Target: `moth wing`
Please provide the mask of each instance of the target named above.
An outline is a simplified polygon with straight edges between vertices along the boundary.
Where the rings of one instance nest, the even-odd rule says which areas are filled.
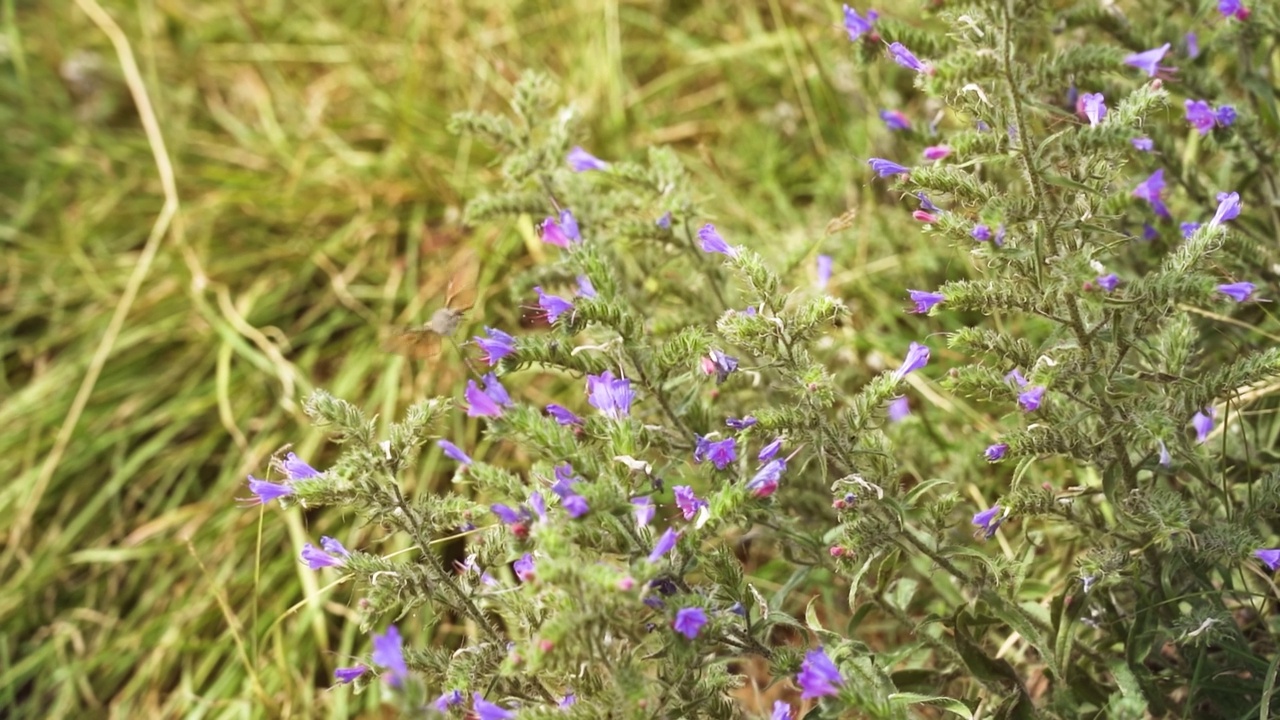
[[[384,347],[387,351],[421,360],[432,359],[440,354],[443,338],[428,328],[423,327],[399,329],[392,331],[384,341]]]

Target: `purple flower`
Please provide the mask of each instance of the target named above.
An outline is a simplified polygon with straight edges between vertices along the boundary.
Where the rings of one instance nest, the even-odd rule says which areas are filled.
[[[481,390],[473,380],[469,380],[464,395],[467,405],[467,416],[472,417],[498,417],[502,415],[502,406],[492,398],[490,394]]]
[[[926,366],[930,357],[930,353],[928,347],[912,341],[902,364],[894,373],[894,379],[899,382],[909,373],[922,368]]]
[[[1215,118],[1218,124],[1224,127],[1229,127],[1234,123],[1238,116],[1238,114],[1234,107],[1230,105],[1222,105],[1217,108],[1215,114]]]
[[[998,226],[994,239],[994,245],[997,247],[1003,247],[1006,235],[1006,228],[1003,223]]]
[[[395,625],[389,625],[384,634],[374,634],[373,639],[373,652],[371,658],[373,664],[386,670],[389,684],[393,687],[400,687],[408,675],[408,670],[403,653],[403,644],[401,636]]]
[[[894,131],[911,130],[911,125],[910,120],[901,111],[895,110],[880,110],[879,116],[889,129]]]
[[[570,210],[565,209],[560,212],[560,227],[569,240],[576,242],[581,240],[580,230],[576,220]]]
[[[1152,139],[1143,135],[1142,137],[1132,138],[1130,142],[1135,149],[1145,152],[1151,152],[1154,148],[1154,144]]]
[[[675,547],[680,537],[680,533],[669,527],[658,540],[655,545],[653,550],[647,559],[649,563],[656,563]]]
[[[977,241],[983,242],[991,240],[992,234],[990,228],[984,224],[977,225],[971,230],[970,235]]]
[[[1238,303],[1247,301],[1256,289],[1254,284],[1249,282],[1238,282],[1236,283],[1224,284],[1218,285],[1216,289],[1220,292],[1229,297]]]
[[[573,493],[572,486],[578,482],[578,480],[570,463],[565,462],[557,465],[553,471],[556,480],[550,489],[559,497],[563,498]]]
[[[901,396],[891,401],[887,408],[887,415],[890,422],[899,423],[910,415],[910,405],[907,397]]]
[[[462,463],[464,465],[471,465],[471,457],[466,454],[466,452],[462,452],[462,448],[455,445],[445,439],[438,439],[434,445],[444,451],[444,456]]]
[[[1162,199],[1162,195],[1166,185],[1164,178],[1164,168],[1157,170],[1150,176],[1135,187],[1132,194],[1136,197],[1150,203],[1158,216],[1167,218],[1172,217]]]
[[[1197,440],[1198,443],[1204,443],[1207,439],[1214,426],[1213,416],[1216,414],[1214,408],[1210,407],[1202,411],[1196,413],[1192,418],[1191,423],[1196,432]]]
[[[701,249],[706,252],[723,254],[732,258],[736,258],[740,251],[735,247],[728,244],[718,232],[714,225],[708,223],[701,228],[697,234],[700,241]]]
[[[588,502],[581,495],[571,494],[562,499],[562,505],[570,517],[576,519],[586,514],[590,509]]]
[[[522,582],[526,583],[532,581],[535,576],[535,561],[533,555],[526,553],[514,563],[513,569],[518,579]]]
[[[975,514],[972,520],[972,524],[982,529],[986,538],[991,538],[996,532],[1004,518],[1000,516],[1001,506],[997,504],[988,509]]]
[[[692,520],[700,508],[707,507],[707,502],[697,497],[693,490],[690,486],[674,486],[673,491],[676,504],[681,510],[685,520]]]
[[[363,665],[358,665],[350,667],[339,667],[334,669],[334,676],[337,681],[344,684],[350,683],[368,671],[368,667]]]
[[[533,287],[539,298],[538,303],[550,323],[555,323],[562,314],[573,310],[573,303],[558,296],[546,294],[539,285]]]
[[[1081,100],[1085,114],[1089,121],[1091,126],[1097,126],[1102,120],[1106,116],[1107,110],[1102,93],[1089,93],[1082,96]]]
[[[1280,549],[1259,549],[1254,552],[1253,555],[1266,564],[1271,571],[1275,571],[1280,568]]]
[[[1199,56],[1200,50],[1196,33],[1192,32],[1188,32],[1184,37],[1186,51],[1188,58],[1193,60]]]
[[[733,418],[731,417],[726,419],[726,425],[731,428],[737,430],[742,430],[751,427],[757,423],[757,419],[753,416],[748,416],[741,418]]]
[[[546,520],[546,504],[542,495],[538,490],[531,493],[529,500],[529,505],[540,519]]]
[[[1200,228],[1202,224],[1197,222],[1184,222],[1179,224],[1179,227],[1181,234],[1184,239],[1188,239]]]
[[[1143,240],[1148,241],[1153,241],[1159,237],[1159,232],[1150,223],[1143,223]]]
[[[943,211],[929,200],[927,196],[922,192],[918,192],[915,196],[919,199],[921,209],[929,212],[938,213]]]
[[[635,396],[628,379],[615,377],[611,371],[605,370],[600,375],[587,375],[587,390],[589,403],[601,412],[604,416],[615,420],[619,420],[629,415],[630,409]]]
[[[670,229],[672,222],[672,214],[669,210],[656,220],[656,225],[660,228],[666,230]]]
[[[1109,293],[1115,290],[1120,281],[1117,275],[1113,273],[1110,273],[1096,278],[1096,284],[1105,291]]]
[[[694,458],[695,464],[710,459],[716,468],[722,470],[735,461],[736,457],[736,440],[732,437],[717,441],[712,441],[700,436],[696,436]]]
[[[996,443],[987,447],[984,453],[984,456],[988,462],[997,462],[1003,459],[1007,453],[1009,446],[1007,443]]]
[[[746,488],[757,498],[770,496],[776,491],[782,474],[786,468],[786,460],[782,458],[777,458],[770,461],[760,469],[747,484]]]
[[[266,504],[281,497],[293,494],[293,488],[289,485],[274,483],[257,479],[250,475],[248,479],[249,490],[257,497],[257,504]]]
[[[515,338],[507,333],[493,328],[485,327],[484,331],[487,337],[473,336],[474,342],[486,352],[485,360],[490,366],[494,366],[503,358],[515,351]]]
[[[928,72],[928,68],[909,50],[901,42],[894,42],[887,48],[895,63],[901,66],[920,72]]]
[[[913,219],[928,224],[937,223],[937,216],[926,211],[921,210],[915,210],[912,214]]]
[[[1217,118],[1210,105],[1206,101],[1189,99],[1185,101],[1186,120],[1203,135],[1211,131],[1217,122]]]
[[[1249,14],[1249,10],[1244,5],[1243,0],[1218,0],[1217,6],[1219,11],[1225,18],[1229,19],[1233,17],[1240,20],[1246,20]]]
[[[929,312],[931,308],[945,300],[945,296],[938,293],[908,289],[910,298],[915,304],[915,313],[925,313]]]
[[[690,607],[678,610],[672,624],[674,630],[691,640],[696,638],[702,628],[708,621],[705,611],[698,607]]]
[[[514,524],[522,521],[526,519],[525,515],[502,503],[491,504],[491,511],[505,524]]]
[[[1005,375],[1003,379],[1007,382],[1011,382],[1021,387],[1026,387],[1028,384],[1028,380],[1026,379],[1018,368],[1015,368]]]
[[[1168,42],[1161,47],[1139,53],[1131,54],[1127,56],[1123,59],[1123,63],[1140,69],[1146,72],[1149,77],[1154,77],[1159,69],[1158,64],[1171,47]]]
[[[1162,466],[1168,468],[1171,463],[1171,456],[1166,445],[1163,440],[1158,440],[1158,463]]]
[[[321,542],[322,550],[309,543],[305,544],[301,552],[301,557],[311,570],[319,570],[325,567],[340,567],[345,564],[345,560],[351,553],[338,541],[329,537],[322,537]]]
[[[543,222],[538,225],[538,233],[542,240],[547,243],[562,248],[568,248],[572,241],[569,235],[563,227],[552,217],[547,217]]]
[[[787,702],[780,700],[774,701],[772,712],[770,716],[770,720],[793,720],[791,707]]]
[[[759,462],[766,463],[772,460],[783,447],[784,437],[779,436],[760,450],[757,457]]]
[[[848,33],[851,42],[858,40],[861,35],[872,31],[875,20],[878,18],[878,13],[874,10],[868,10],[866,18],[859,16],[856,10],[852,9],[847,5],[843,5],[844,21],[844,27]]]
[[[565,426],[580,425],[583,423],[582,418],[561,405],[552,403],[546,406],[546,412],[552,416],[558,424]]]
[[[496,403],[505,407],[511,407],[515,404],[512,400],[507,392],[494,373],[490,372],[482,377],[485,387],[484,392]]]
[[[910,169],[907,167],[882,158],[873,158],[867,161],[880,178],[886,178],[898,174],[910,173]]]
[[[579,296],[591,299],[597,298],[598,294],[588,275],[583,274],[577,276],[578,292]]]
[[[1040,406],[1046,390],[1043,386],[1035,386],[1027,389],[1018,395],[1018,402],[1025,411],[1029,412],[1037,410]]]
[[[292,452],[287,454],[282,466],[288,479],[294,481],[309,479],[320,477],[321,473],[300,458]]]
[[[644,527],[648,525],[653,519],[656,509],[650,498],[645,495],[640,497],[633,498],[629,501],[633,506],[633,510],[637,526]]]
[[[796,675],[796,680],[802,689],[801,699],[806,700],[838,694],[838,686],[845,684],[838,669],[826,654],[823,648],[819,647],[806,653],[800,672]]]
[[[442,694],[434,701],[433,705],[437,711],[443,713],[447,712],[450,708],[458,706],[465,702],[465,698],[460,690],[455,689]]]
[[[596,170],[607,170],[610,164],[589,153],[579,146],[574,146],[568,154],[567,160],[571,168],[576,172],[580,172]]]
[[[820,254],[816,257],[817,276],[817,280],[816,284],[819,289],[825,289],[829,283],[832,274],[833,264],[833,259],[830,255]]]
[[[952,150],[948,145],[935,145],[924,148],[923,155],[925,159],[933,161],[944,159],[951,154]]]
[[[1224,222],[1232,220],[1239,216],[1241,209],[1239,194],[1235,192],[1230,193],[1218,193],[1217,198],[1219,201],[1219,205],[1212,220],[1210,222],[1210,226],[1216,226]]]
[[[557,706],[562,709],[566,709],[573,706],[576,702],[576,697],[573,693],[568,694],[557,703]]]
[[[516,717],[515,713],[505,709],[498,705],[485,701],[478,692],[473,695],[473,712],[478,720],[512,720]]]
[[[712,347],[702,362],[704,371],[708,374],[716,374],[718,383],[723,383],[732,372],[736,371],[739,365],[737,358],[728,355]]]

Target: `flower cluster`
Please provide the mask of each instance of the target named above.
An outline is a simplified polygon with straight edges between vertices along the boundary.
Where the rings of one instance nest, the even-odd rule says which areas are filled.
[[[674,153],[654,148],[646,162],[605,161],[572,142],[571,112],[549,112],[549,83],[529,75],[513,92],[514,119],[472,115],[458,124],[509,151],[499,192],[473,204],[478,223],[508,216],[540,236],[510,287],[548,322],[535,333],[489,319],[468,346],[480,361],[457,398],[423,400],[383,434],[355,408],[320,393],[308,410],[344,441],[344,454],[323,473],[289,453],[277,465],[280,481],[248,480],[256,503],[345,506],[409,540],[414,552],[381,556],[368,536],[325,537],[300,549],[307,567],[356,580],[365,627],[378,628],[361,663],[333,670],[338,683],[381,684],[406,705],[462,718],[603,717],[630,703],[655,716],[720,717],[736,680],[723,658],[756,655],[822,715],[920,702],[971,714],[977,696],[1021,717],[1085,702],[1057,683],[1040,695],[1010,691],[1032,677],[1076,677],[1090,692],[1080,715],[1126,701],[1132,714],[1160,714],[1179,701],[1160,690],[1147,662],[1107,661],[1142,618],[1144,638],[1190,648],[1205,617],[1221,623],[1218,584],[1243,597],[1269,589],[1244,573],[1205,573],[1214,562],[1280,570],[1280,550],[1264,547],[1280,483],[1255,467],[1241,438],[1254,429],[1236,407],[1280,370],[1280,353],[1243,329],[1263,318],[1272,289],[1243,239],[1272,237],[1259,189],[1209,153],[1224,149],[1272,157],[1250,104],[1219,102],[1199,68],[1232,34],[1271,16],[1223,1],[1214,22],[1159,38],[1185,16],[1091,37],[1101,15],[1070,0],[1062,22],[1036,3],[986,3],[915,24],[846,4],[837,46],[860,55],[867,73],[891,74],[893,97],[871,97],[874,151],[860,171],[868,183],[899,190],[913,207],[886,213],[909,240],[923,233],[940,262],[903,263],[892,287],[875,289],[900,312],[851,314],[841,298],[857,273],[835,241],[801,249],[711,222]],[[1230,632],[1210,635],[1212,676],[1254,681],[1266,644]],[[458,629],[459,649],[407,652],[395,619],[426,605]],[[454,486],[436,495],[408,472],[421,448],[431,442]],[[891,652],[896,643],[911,643],[892,663],[924,663],[930,674],[889,673],[869,648]],[[1024,650],[993,660],[985,655],[1016,634]],[[925,117],[917,90],[949,105]],[[795,717],[785,699],[772,705],[772,720]],[[868,607],[884,636],[858,628]],[[1161,113],[1177,94],[1187,115]],[[1172,650],[1159,672],[1180,673]],[[1224,702],[1198,685],[1196,701]],[[921,28],[950,22],[945,36]]]

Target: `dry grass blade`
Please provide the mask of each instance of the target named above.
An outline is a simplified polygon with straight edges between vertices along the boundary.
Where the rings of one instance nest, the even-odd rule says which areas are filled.
[[[108,326],[95,352],[51,451],[46,457],[35,484],[24,501],[19,515],[10,530],[6,553],[0,559],[0,569],[10,566],[21,545],[22,535],[27,531],[54,474],[116,342],[144,279],[149,272],[161,243],[179,209],[179,201],[174,173],[156,115],[127,37],[115,22],[95,0],[75,0],[110,40],[117,54],[131,96],[138,110],[163,188],[164,202]]]

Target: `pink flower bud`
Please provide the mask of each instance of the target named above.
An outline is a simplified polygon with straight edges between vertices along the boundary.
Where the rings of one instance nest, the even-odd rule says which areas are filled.
[[[945,158],[951,154],[952,150],[948,145],[936,145],[925,148],[923,154],[926,159],[935,161]]]

